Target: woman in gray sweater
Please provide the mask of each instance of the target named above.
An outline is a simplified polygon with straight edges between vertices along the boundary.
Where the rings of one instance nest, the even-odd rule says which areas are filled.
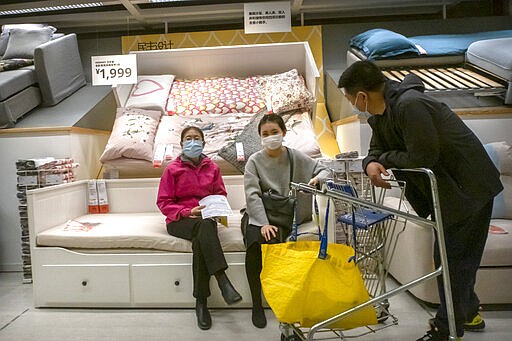
[[[276,114],[269,114],[263,116],[258,125],[258,132],[261,138],[262,150],[250,156],[245,167],[244,184],[247,208],[242,221],[242,227],[246,248],[245,266],[253,303],[252,312],[252,323],[259,328],[264,328],[267,322],[262,305],[260,275],[262,267],[261,243],[276,242],[278,234],[278,227],[269,224],[261,198],[262,194],[270,189],[282,195],[288,195],[290,188],[290,181],[304,183],[314,186],[318,184],[320,180],[328,177],[331,173],[317,161],[297,150],[291,149],[283,146],[282,142],[286,132],[286,127],[282,118]],[[290,158],[293,165],[293,179],[290,179]]]

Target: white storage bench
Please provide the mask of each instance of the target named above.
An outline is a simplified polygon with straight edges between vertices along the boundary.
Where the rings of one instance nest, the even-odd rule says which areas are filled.
[[[164,217],[156,207],[156,200],[159,178],[127,179],[106,180],[110,213],[87,215],[87,180],[33,190],[27,192],[33,285],[34,307],[137,307],[144,308],[155,307],[178,308],[194,307],[195,301],[192,294],[192,262],[191,243],[167,234]],[[250,294],[245,272],[245,253],[240,227],[239,209],[245,205],[243,175],[223,176],[231,207],[235,214],[228,219],[228,227],[219,227],[219,235],[229,267],[227,274],[243,298],[242,302],[232,307],[251,307]],[[227,307],[214,280],[211,282],[212,295],[209,300],[209,307]],[[86,231],[75,231],[66,224],[70,220],[101,223]],[[310,229],[315,231],[315,224],[311,222],[300,226],[300,230]],[[325,201],[320,201],[319,205],[325,208]]]

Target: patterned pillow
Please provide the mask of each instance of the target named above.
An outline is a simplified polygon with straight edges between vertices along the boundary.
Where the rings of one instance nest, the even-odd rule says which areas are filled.
[[[156,167],[163,166],[165,162],[175,158],[182,153],[180,143],[181,131],[188,126],[194,126],[198,127],[203,131],[206,143],[204,148],[203,153],[211,158],[215,156],[221,148],[233,140],[233,136],[241,133],[254,114],[238,113],[230,113],[222,115],[205,115],[183,116],[175,115],[162,117],[155,137],[155,153],[153,162]],[[165,146],[164,154],[162,155],[162,147],[158,146]]]
[[[118,108],[112,132],[104,151],[100,158],[100,162],[116,159],[122,157],[152,161],[154,140],[155,134],[161,115],[161,111],[153,111],[141,109],[130,109]]]
[[[305,85],[304,79],[299,75],[297,69],[293,69],[284,73],[268,76],[263,76],[258,78],[259,91],[266,102],[271,109],[271,111],[278,114],[292,110],[301,109],[310,110],[314,98]]]
[[[219,150],[218,154],[243,174],[245,170],[245,165],[249,157],[253,154],[262,149],[260,137],[258,133],[258,124],[262,117],[267,113],[265,108],[252,117],[250,121],[239,135],[235,137],[235,141],[232,142]],[[243,159],[237,160],[236,143],[242,143],[244,155]]]
[[[285,118],[286,122],[287,132],[282,143],[286,146],[300,151],[313,158],[321,157],[321,150],[311,121],[309,112],[295,111],[288,115],[284,114],[289,118]]]
[[[137,108],[151,110],[159,110],[163,113],[165,110],[166,102],[170,91],[171,85],[174,79],[174,75],[153,75],[149,76],[137,76],[137,84],[133,87],[125,106],[127,108]]]
[[[221,77],[219,78],[208,78],[193,80],[177,80],[173,83],[167,104],[167,114],[172,115],[176,114],[183,115],[216,114],[222,114],[238,112],[249,113],[255,113],[260,111],[265,105],[265,104],[257,89],[257,85],[254,78],[241,79],[229,77]]]

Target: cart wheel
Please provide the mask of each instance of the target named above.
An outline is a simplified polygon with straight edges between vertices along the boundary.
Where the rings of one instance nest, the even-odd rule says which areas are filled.
[[[299,336],[295,334],[287,336],[281,334],[281,341],[300,341],[302,340]]]
[[[382,323],[386,321],[389,317],[389,302],[390,301],[386,300],[381,303],[381,306],[376,306],[377,310],[377,319],[379,323]]]

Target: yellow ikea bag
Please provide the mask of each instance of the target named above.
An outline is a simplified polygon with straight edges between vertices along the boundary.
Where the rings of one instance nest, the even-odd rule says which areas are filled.
[[[329,243],[324,244],[328,251],[325,259],[320,259],[321,241],[299,241],[277,244],[262,244],[262,271],[260,277],[265,298],[275,314],[279,322],[290,323],[299,323],[301,327],[309,328],[316,324],[365,302],[369,301],[369,296],[364,284],[359,270],[354,261],[348,261],[354,254],[354,249],[348,245]],[[376,311],[372,305],[349,315],[345,318],[334,323],[328,328],[336,328],[349,329],[362,326],[377,324]]]

